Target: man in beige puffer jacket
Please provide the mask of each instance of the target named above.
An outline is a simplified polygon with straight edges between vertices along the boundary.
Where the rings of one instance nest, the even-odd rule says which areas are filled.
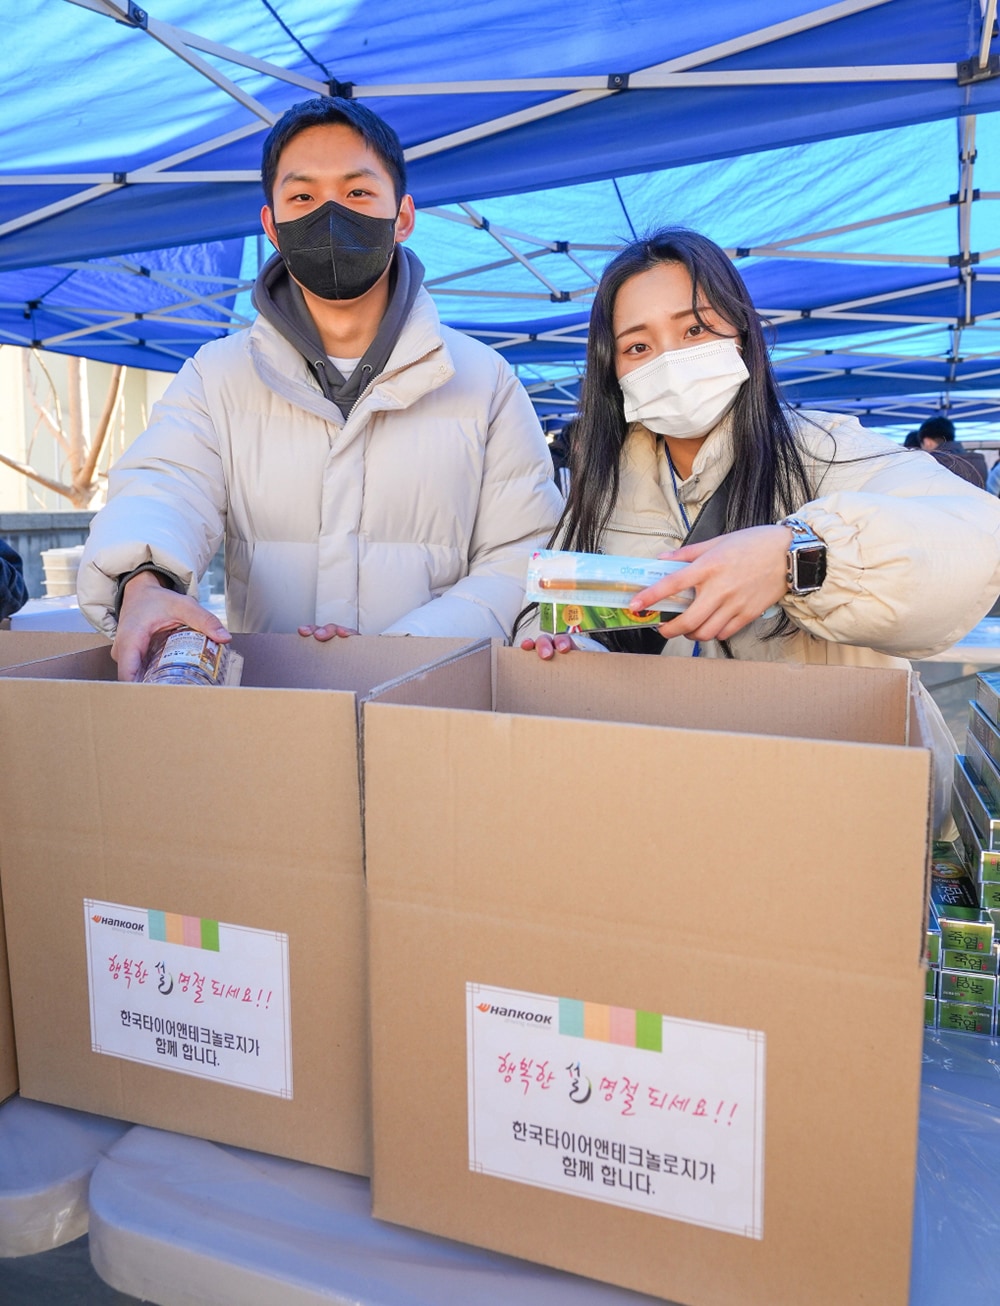
[[[77,582],[80,607],[95,626],[114,636],[120,679],[135,679],[150,639],[158,630],[184,623],[224,641],[229,631],[195,601],[199,579],[225,538],[228,625],[235,631],[296,631],[322,639],[351,633],[507,637],[522,602],[526,560],[553,528],[561,506],[543,436],[526,393],[499,353],[440,324],[432,299],[421,287],[422,265],[402,244],[415,224],[399,140],[386,123],[354,100],[309,100],[291,109],[273,128],[264,146],[265,230],[279,251],[262,269],[253,296],[260,315],[252,328],[206,345],[183,368],[153,412],[149,427],[111,472],[108,504],[95,518]]]

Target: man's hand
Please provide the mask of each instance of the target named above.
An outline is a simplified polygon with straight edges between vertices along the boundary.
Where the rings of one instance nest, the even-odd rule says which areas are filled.
[[[229,643],[231,635],[218,619],[199,605],[192,597],[179,594],[162,586],[155,573],[147,571],[134,576],[124,588],[117,630],[112,647],[112,655],[118,666],[118,680],[135,681],[139,678],[151,639],[158,632],[184,626],[191,627],[219,643]]]
[[[696,595],[687,609],[657,629],[666,639],[681,634],[692,640],[728,639],[760,616],[787,594],[786,560],[792,534],[788,526],[778,525],[748,528],[662,554],[662,558],[691,563],[638,594],[630,603],[631,610],[656,610],[660,600],[692,588]]]
[[[312,636],[320,642],[324,642],[338,637],[346,638],[360,633],[356,630],[330,623],[322,626],[306,625],[298,626],[298,633],[303,637]]]

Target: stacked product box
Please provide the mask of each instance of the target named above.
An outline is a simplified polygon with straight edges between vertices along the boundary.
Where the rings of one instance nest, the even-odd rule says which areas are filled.
[[[991,1035],[996,1027],[997,947],[994,919],[981,909],[979,887],[970,877],[961,853],[952,844],[934,844],[932,859],[930,916],[927,937],[928,970],[925,1006],[925,1024],[945,1029]]]
[[[943,1029],[990,1035],[999,1031],[998,1002],[1000,995],[1000,673],[984,673],[977,677],[976,700],[970,704],[966,752],[956,758],[952,809],[959,836],[959,846],[935,845],[932,873],[931,912],[928,933],[929,972],[927,1022]]]

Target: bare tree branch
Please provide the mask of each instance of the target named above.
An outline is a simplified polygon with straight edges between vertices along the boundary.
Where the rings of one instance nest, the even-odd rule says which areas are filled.
[[[89,421],[89,400],[86,367],[81,357],[70,356],[67,360],[69,423],[68,435],[69,479],[72,484],[76,482],[83,466]]]
[[[56,439],[68,454],[69,450],[62,430],[58,396],[53,380],[43,364],[39,364],[49,383],[54,400],[55,416],[38,397],[34,376],[31,369],[31,354],[26,351],[22,354],[25,385],[37,415],[44,421]]]
[[[90,447],[78,476],[74,478],[74,484],[80,489],[90,488],[93,494],[94,473],[116,412],[122,399],[126,373],[125,367],[117,364],[113,369],[99,422],[92,438]]]
[[[0,462],[28,478],[65,497],[73,499],[73,492],[71,488],[59,482],[45,476],[38,472],[32,467],[0,453]]]
[[[96,472],[104,451],[113,456],[115,425],[120,425],[119,442],[124,445],[126,367],[118,365],[112,368],[101,414],[92,438],[88,392],[88,372],[86,360],[67,356],[68,410],[68,430],[63,420],[58,391],[53,378],[37,350],[24,354],[24,379],[36,416],[24,462],[0,454],[0,463],[18,471],[30,481],[69,499],[77,509],[87,509],[108,478]],[[65,456],[56,475],[63,480],[43,475],[32,464],[35,438],[44,422]],[[40,400],[31,361],[32,357],[50,387],[52,398],[51,409]]]

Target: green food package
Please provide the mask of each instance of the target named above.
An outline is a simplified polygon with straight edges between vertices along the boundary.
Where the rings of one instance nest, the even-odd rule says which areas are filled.
[[[943,970],[939,971],[939,986],[938,995],[941,1003],[958,1002],[981,1006],[995,1007],[997,979],[993,974],[969,972],[965,970],[957,972]]]
[[[937,1004],[938,1029],[991,1036],[994,1028],[994,1017],[993,1008],[955,1002]]]
[[[938,921],[941,937],[941,950],[956,949],[970,952],[987,953],[992,952],[995,936],[995,928],[992,918],[986,913],[978,912],[971,918],[966,918],[960,909],[960,913],[939,914]]]
[[[992,950],[985,953],[964,951],[956,949],[946,949],[942,951],[940,964],[942,968],[954,971],[962,971],[996,975],[998,962],[996,944]]]

